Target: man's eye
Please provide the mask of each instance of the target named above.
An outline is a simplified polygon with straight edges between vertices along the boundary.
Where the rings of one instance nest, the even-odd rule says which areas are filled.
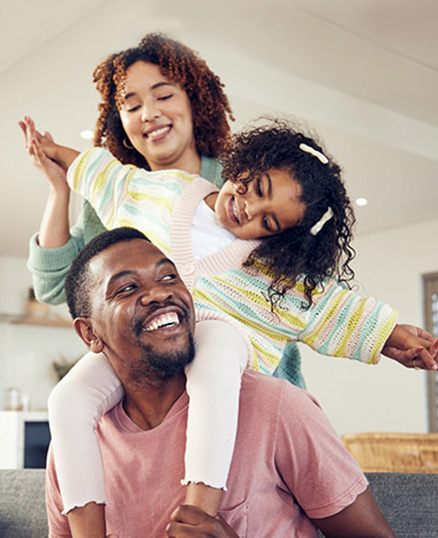
[[[116,292],[116,295],[119,295],[131,292],[133,290],[136,288],[135,284],[129,284],[120,289]]]
[[[163,276],[160,280],[169,281],[176,279],[177,277],[177,275],[172,273],[173,274],[168,274]]]

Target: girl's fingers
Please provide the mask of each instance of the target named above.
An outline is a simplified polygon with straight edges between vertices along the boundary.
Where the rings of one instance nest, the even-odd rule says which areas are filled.
[[[418,336],[423,339],[429,342],[434,342],[436,339],[431,334],[424,330],[420,328],[418,328]]]
[[[432,370],[437,370],[437,365],[434,358],[429,352],[427,349],[423,349],[423,350],[418,356],[418,357],[423,363],[425,367],[425,369]]]

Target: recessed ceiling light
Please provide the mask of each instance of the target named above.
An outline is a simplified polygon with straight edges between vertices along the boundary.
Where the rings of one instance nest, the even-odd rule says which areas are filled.
[[[83,130],[80,134],[80,138],[88,140],[93,139],[94,135],[93,131],[89,130]]]
[[[365,198],[359,198],[354,202],[359,206],[366,206],[368,204],[368,200]]]

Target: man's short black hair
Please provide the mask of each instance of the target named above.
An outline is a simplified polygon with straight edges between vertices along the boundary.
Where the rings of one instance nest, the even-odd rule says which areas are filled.
[[[89,270],[89,261],[115,243],[137,239],[141,239],[150,242],[150,240],[141,232],[136,229],[128,227],[121,227],[113,230],[104,232],[93,239],[82,249],[72,262],[70,269],[65,280],[65,287],[66,301],[71,315],[73,319],[80,317],[88,317],[91,313],[91,306],[89,298],[89,292],[94,283]]]

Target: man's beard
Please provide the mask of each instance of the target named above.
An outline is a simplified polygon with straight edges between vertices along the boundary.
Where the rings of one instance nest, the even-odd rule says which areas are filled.
[[[157,381],[164,381],[182,372],[187,364],[188,364],[194,359],[195,351],[193,336],[189,333],[187,345],[182,349],[166,352],[161,352],[148,344],[139,343],[142,350],[142,358],[137,362],[129,365],[129,374],[132,381],[139,385],[150,385]]]

